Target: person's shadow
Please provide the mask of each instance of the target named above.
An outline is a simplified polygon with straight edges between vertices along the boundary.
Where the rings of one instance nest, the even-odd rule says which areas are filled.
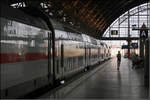
[[[118,70],[117,77],[118,85],[118,89],[117,87],[118,91],[118,95],[120,99],[122,92],[122,80],[120,70]]]
[[[118,85],[121,86],[122,83],[120,70],[118,70],[117,77],[118,81]]]

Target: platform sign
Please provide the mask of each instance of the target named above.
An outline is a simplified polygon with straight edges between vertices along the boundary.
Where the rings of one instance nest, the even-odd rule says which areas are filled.
[[[131,49],[137,49],[138,47],[138,43],[132,43],[130,46],[130,50]],[[128,45],[122,45],[122,49],[128,49],[129,47]]]
[[[122,49],[128,49],[128,45],[122,45]]]
[[[111,30],[111,35],[118,35],[118,30]]]
[[[132,48],[137,49],[138,49],[138,43],[131,43]]]
[[[147,31],[146,26],[143,22],[143,24],[140,31],[140,38],[144,39],[148,38],[148,29]]]

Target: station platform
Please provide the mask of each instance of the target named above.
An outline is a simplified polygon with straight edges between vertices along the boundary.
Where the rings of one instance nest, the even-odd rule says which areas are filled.
[[[149,95],[149,89],[145,87],[144,86],[144,70],[142,69],[132,69],[132,62],[126,58],[122,58],[121,66],[119,72],[116,67],[117,66],[116,59],[117,58],[112,58],[112,59],[100,65],[91,71],[86,74],[82,76],[76,80],[65,86],[60,88],[58,88],[39,97],[39,98],[52,99],[95,99],[114,98],[118,99],[123,98],[129,98],[144,99],[148,99]]]

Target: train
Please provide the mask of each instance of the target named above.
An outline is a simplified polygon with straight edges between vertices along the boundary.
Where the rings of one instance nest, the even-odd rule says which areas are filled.
[[[49,28],[45,20],[39,17],[28,14],[22,10],[16,9],[2,5],[0,17],[0,26],[1,30],[0,37],[0,77],[1,82],[0,87],[1,85],[0,92],[1,98],[16,98],[34,91],[48,85],[51,86],[55,85],[55,82],[59,82],[68,78],[80,72],[89,70],[94,65],[97,63],[100,63],[111,58],[111,53],[110,48],[107,44],[85,34],[74,30],[59,22],[51,18],[49,18],[52,28]]]

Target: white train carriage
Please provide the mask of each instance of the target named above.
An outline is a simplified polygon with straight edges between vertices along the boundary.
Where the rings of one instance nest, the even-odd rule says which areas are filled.
[[[51,57],[48,57],[48,33],[51,34],[45,22],[41,19],[36,17],[32,17],[18,10],[10,8],[4,7],[2,7],[6,9],[1,9],[0,24],[1,24],[0,43],[0,69],[1,87],[1,95],[3,98],[7,97],[11,97],[15,98],[26,93],[28,93],[41,87],[46,85],[47,84],[52,83],[52,80],[51,75],[48,78],[48,74],[51,74],[52,74],[50,68],[52,66],[48,66],[48,60],[51,60]]]
[[[56,76],[55,74],[56,80],[62,80],[72,76],[72,75],[85,69],[85,50],[84,46],[83,39],[80,33],[76,33],[76,32],[67,28],[68,27],[61,26],[61,24],[60,23],[58,28],[55,22],[55,26],[54,28],[55,32],[55,64]],[[54,23],[54,20],[53,21]],[[54,26],[53,24],[52,25]]]
[[[107,45],[87,35],[82,34],[67,27],[63,25],[52,19],[49,19],[51,24],[53,28],[49,29],[47,23],[43,20],[37,16],[29,15],[19,10],[11,8],[4,6],[1,10],[0,22],[1,26],[0,25],[1,30],[0,37],[0,65],[1,63],[0,70],[1,85],[0,92],[1,98],[16,98],[46,86],[54,86],[56,82],[66,79],[84,70],[97,63],[101,62],[106,59],[107,59],[108,55],[108,50]]]

